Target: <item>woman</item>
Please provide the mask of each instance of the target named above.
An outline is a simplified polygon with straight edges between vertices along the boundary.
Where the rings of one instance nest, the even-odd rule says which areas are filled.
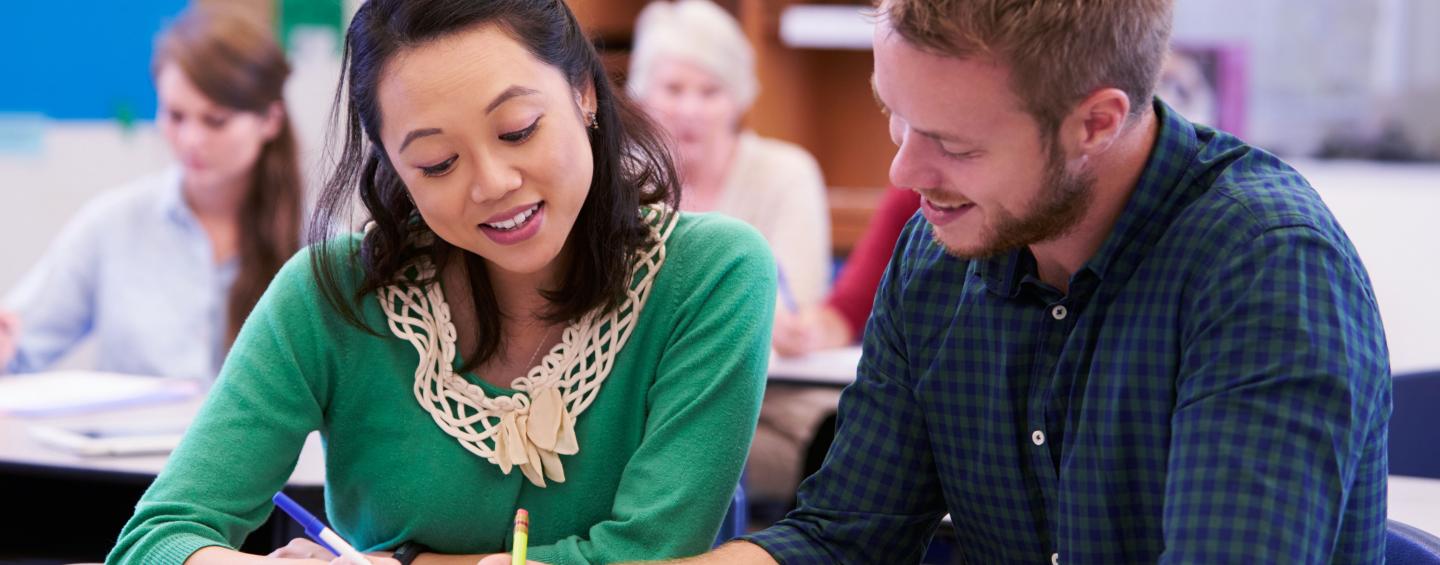
[[[0,369],[13,373],[45,370],[87,336],[98,341],[97,369],[121,373],[212,379],[237,331],[278,269],[299,248],[302,192],[296,148],[281,93],[289,71],[283,53],[263,25],[237,12],[208,4],[181,15],[157,40],[152,66],[158,97],[157,125],[179,162],[177,168],[113,190],[91,202],[68,224],[43,260],[6,298],[0,317]]]
[[[920,208],[920,195],[912,190],[889,187],[885,192],[865,230],[838,276],[836,284],[823,303],[803,310],[797,315],[779,315],[773,331],[772,344],[778,354],[789,357],[800,357],[816,351],[858,344],[870,314],[877,289],[903,227]]]
[[[320,242],[284,268],[243,329],[208,402],[122,533],[111,563],[246,563],[260,560],[231,550],[267,516],[310,430],[321,430],[326,442],[328,522],[350,543],[387,564],[390,550],[427,560],[474,563],[484,555],[506,551],[516,508],[529,510],[531,559],[552,563],[601,563],[695,555],[711,545],[734,489],[760,406],[775,288],[774,266],[759,235],[736,220],[671,212],[678,184],[663,148],[634,109],[614,93],[597,55],[567,7],[557,0],[369,0],[355,14],[347,35],[348,132],[340,167],[321,198],[314,226],[327,226],[356,190],[375,221],[365,231]],[[273,556],[328,561],[328,552],[299,539]]]
[[[631,92],[667,131],[676,152],[686,196],[681,205],[689,210],[712,210],[738,218],[759,229],[769,243],[782,273],[777,328],[787,324],[789,319],[820,304],[826,295],[831,269],[828,208],[821,173],[813,157],[799,146],[762,137],[742,128],[741,120],[758,93],[752,48],[733,16],[709,0],[652,1],[638,17],[627,85]],[[747,461],[747,494],[760,502],[790,502],[798,482],[803,452],[817,424],[838,402],[838,392],[826,389],[779,386],[767,390],[753,449]]]
[[[781,293],[789,293],[785,307],[804,308],[822,302],[830,281],[831,269],[829,214],[821,172],[814,158],[800,146],[759,136],[743,128],[741,120],[758,93],[752,48],[732,15],[708,0],[653,1],[643,10],[637,22],[627,87],[653,117],[665,128],[673,144],[685,189],[681,207],[695,211],[715,211],[743,220],[758,229],[768,242],[783,273]]]

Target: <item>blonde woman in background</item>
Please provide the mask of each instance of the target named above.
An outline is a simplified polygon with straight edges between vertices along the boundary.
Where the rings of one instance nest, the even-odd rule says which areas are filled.
[[[264,24],[235,9],[206,4],[181,14],[157,40],[152,65],[158,100],[156,125],[174,154],[177,166],[105,193],[78,211],[37,266],[0,302],[0,373],[45,371],[87,337],[98,341],[97,369],[124,373],[202,379],[213,379],[240,326],[283,263],[299,248],[303,188],[297,164],[297,149],[282,93],[290,69],[283,52]]]
[[[766,239],[783,274],[780,292],[791,295],[783,298],[776,317],[783,323],[792,315],[791,308],[806,308],[820,304],[828,291],[831,267],[829,216],[821,170],[812,155],[794,144],[762,137],[742,126],[742,119],[758,93],[753,50],[736,21],[728,12],[708,0],[653,1],[638,17],[627,85],[630,92],[669,133],[684,189],[681,204],[687,211],[712,211],[732,216],[755,226]],[[772,386],[767,392],[747,470],[750,496],[763,500],[790,501],[800,478],[802,458],[820,420],[835,409],[839,394],[834,390]]]
[[[799,307],[817,303],[825,296],[831,270],[828,208],[821,170],[813,157],[801,147],[783,141],[762,137],[743,127],[741,121],[758,94],[753,50],[733,17],[708,0],[650,3],[638,18],[627,86],[630,92],[669,134],[684,188],[681,207],[688,211],[722,213],[742,220],[757,228],[768,242]]]

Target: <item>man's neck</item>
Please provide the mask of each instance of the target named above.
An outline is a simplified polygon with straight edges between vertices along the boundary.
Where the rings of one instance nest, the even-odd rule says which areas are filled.
[[[1094,177],[1093,198],[1088,211],[1073,228],[1059,238],[1031,245],[1030,249],[1035,258],[1040,280],[1068,294],[1070,279],[1085,263],[1091,259],[1110,234],[1134,191],[1154,146],[1159,128],[1156,113],[1152,110],[1141,115],[1109,150],[1092,157],[1092,169]]]

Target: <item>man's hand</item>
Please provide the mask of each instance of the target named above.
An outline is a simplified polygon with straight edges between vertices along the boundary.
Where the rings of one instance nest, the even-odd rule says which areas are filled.
[[[757,545],[744,541],[731,541],[710,552],[690,558],[661,562],[645,562],[653,565],[779,565],[770,554]],[[478,565],[505,565],[501,562],[483,562]],[[637,562],[627,565],[641,565]]]
[[[511,554],[492,554],[480,560],[476,565],[511,565]],[[526,565],[546,565],[540,562],[527,560]]]

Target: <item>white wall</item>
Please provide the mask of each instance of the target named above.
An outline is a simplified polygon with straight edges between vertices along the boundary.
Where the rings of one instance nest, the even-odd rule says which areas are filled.
[[[0,289],[9,289],[27,268],[39,257],[70,215],[99,191],[164,167],[169,161],[168,151],[154,128],[147,124],[127,133],[111,123],[67,122],[47,126],[38,154],[0,154]]]
[[[1440,165],[1383,165],[1367,162],[1338,162],[1303,161],[1294,163],[1322,196],[1355,245],[1371,277],[1385,327],[1392,360],[1392,371],[1397,374],[1440,367],[1440,301],[1434,300],[1436,282],[1440,280],[1440,218]]]
[[[1433,103],[1433,93],[1440,92],[1440,34],[1432,32],[1440,23],[1440,1],[1423,0],[1177,0],[1173,35],[1175,42],[1222,42],[1244,45],[1248,50],[1247,140],[1283,155],[1312,155],[1329,131],[1379,128],[1382,119],[1400,117],[1414,140],[1425,144],[1430,152],[1440,152],[1440,108]]]

